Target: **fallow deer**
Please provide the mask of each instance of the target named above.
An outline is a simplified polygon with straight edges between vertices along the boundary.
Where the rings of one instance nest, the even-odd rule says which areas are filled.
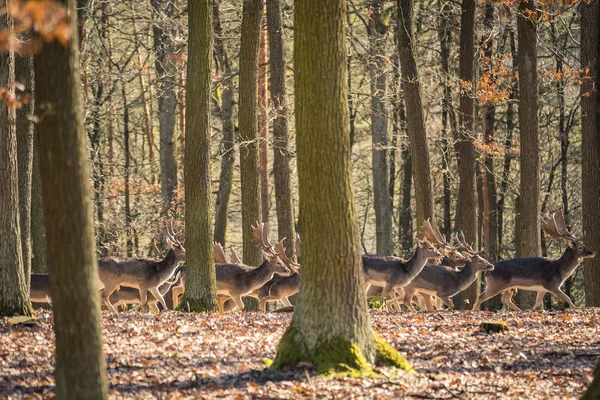
[[[495,269],[486,273],[485,277],[486,285],[485,291],[479,296],[473,307],[474,311],[478,309],[482,303],[502,292],[506,292],[502,297],[502,302],[515,311],[521,310],[513,303],[511,298],[515,288],[538,292],[534,309],[542,306],[544,293],[548,292],[568,303],[571,307],[575,307],[572,301],[560,288],[566,279],[573,274],[581,259],[595,257],[595,252],[587,248],[580,239],[576,237],[566,229],[563,215],[561,211],[556,211],[549,217],[542,219],[542,229],[552,237],[564,239],[568,244],[566,249],[559,259],[551,259],[540,257],[510,259],[501,261],[495,264]]]
[[[150,292],[154,295],[165,309],[168,309],[164,299],[158,290],[158,287],[171,278],[180,263],[185,262],[185,250],[183,246],[175,237],[174,232],[167,231],[169,238],[167,241],[168,250],[166,255],[163,260],[158,261],[143,259],[131,259],[108,257],[99,260],[98,265],[99,276],[104,285],[102,296],[103,303],[116,313],[116,309],[112,305],[109,300],[110,295],[120,286],[132,287],[138,289],[140,294],[141,303],[144,308],[147,304],[147,293]]]

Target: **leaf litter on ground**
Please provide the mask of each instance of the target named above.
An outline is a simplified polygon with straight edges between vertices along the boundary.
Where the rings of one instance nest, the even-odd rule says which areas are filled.
[[[306,362],[299,370],[278,372],[268,370],[264,361],[275,357],[277,344],[290,322],[290,313],[230,313],[225,316],[168,312],[152,315],[129,311],[116,315],[103,312],[104,347],[110,384],[110,397],[119,399],[272,398],[290,399],[329,398],[483,399],[492,398],[561,399],[578,398],[589,384],[596,359],[600,352],[599,309],[579,309],[563,311],[502,313],[448,311],[428,313],[390,313],[371,310],[371,321],[376,332],[407,357],[419,374],[412,376],[402,374],[389,367],[378,367],[379,377],[361,379],[346,377],[333,380],[317,376]],[[0,398],[49,398],[54,396],[53,360],[54,340],[51,311],[39,309],[33,325],[12,324],[9,318],[0,319]],[[490,319],[507,321],[508,331],[490,334],[480,332],[479,323]]]

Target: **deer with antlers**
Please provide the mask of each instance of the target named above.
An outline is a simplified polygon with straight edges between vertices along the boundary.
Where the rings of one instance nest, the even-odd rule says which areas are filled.
[[[157,261],[145,259],[138,259],[106,257],[98,261],[98,267],[99,277],[103,284],[102,302],[114,312],[118,312],[108,299],[119,286],[129,287],[138,289],[143,310],[147,308],[148,291],[167,309],[165,301],[158,289],[162,284],[169,280],[179,265],[185,261],[185,251],[183,244],[179,242],[171,225],[170,232],[167,227],[167,253],[161,261]]]
[[[217,295],[220,295],[219,306],[221,313],[224,312],[223,305],[228,296],[233,300],[236,306],[233,310],[241,310],[244,306],[242,301],[242,297],[247,295],[259,288],[272,279],[275,274],[282,275],[289,275],[291,272],[280,258],[274,247],[269,241],[265,231],[262,229],[263,225],[257,223],[253,228],[253,240],[262,247],[263,253],[265,260],[261,265],[255,268],[250,267],[243,264],[236,263],[216,264]]]
[[[411,309],[410,302],[417,293],[423,294],[425,303],[428,310],[433,310],[433,305],[430,296],[434,295],[444,303],[450,309],[454,309],[454,304],[451,298],[467,288],[476,280],[479,271],[492,271],[494,266],[478,254],[471,246],[466,243],[464,236],[461,231],[461,238],[455,238],[456,245],[450,246],[453,252],[460,251],[466,262],[462,269],[441,265],[427,264],[419,274],[407,285],[403,287],[404,295],[403,302]],[[439,237],[441,236],[436,226],[432,231]]]
[[[521,311],[512,301],[512,296],[516,289],[528,290],[537,292],[536,302],[533,308],[542,307],[544,294],[548,292],[567,303],[572,307],[576,307],[571,300],[561,289],[562,283],[573,274],[581,259],[595,257],[595,252],[589,249],[582,243],[581,239],[576,237],[566,229],[563,215],[561,211],[556,211],[550,216],[542,219],[542,229],[552,237],[563,239],[567,242],[567,247],[561,257],[557,259],[551,259],[539,257],[510,259],[496,263],[494,271],[490,271],[485,275],[486,286],[485,290],[478,298],[472,309],[477,310],[482,303],[504,291],[502,302],[515,311]]]
[[[371,285],[384,287],[382,295],[385,299],[390,298],[393,293],[409,283],[419,274],[427,262],[428,259],[443,256],[427,239],[417,241],[417,246],[411,259],[406,261],[398,257],[366,254],[362,256],[363,266],[363,272],[365,280],[365,291],[366,293]]]

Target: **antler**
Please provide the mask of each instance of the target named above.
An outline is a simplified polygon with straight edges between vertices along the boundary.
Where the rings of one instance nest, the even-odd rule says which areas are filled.
[[[213,249],[214,256],[214,260],[216,264],[226,264],[227,262],[225,257],[224,250],[221,244],[217,242],[214,242]]]
[[[541,223],[542,229],[549,235],[553,237],[566,239],[573,241],[577,241],[580,239],[576,237],[566,229],[564,218],[562,211],[559,210],[552,213],[551,216],[541,217]]]
[[[301,262],[302,247],[302,243],[301,238],[299,234],[296,235],[295,248],[296,256],[298,261]]]
[[[300,264],[299,264],[295,262],[291,259],[287,257],[285,250],[286,250],[283,244],[283,243],[285,239],[284,237],[280,242],[276,243],[274,247],[275,251],[281,260],[289,267],[294,271],[296,271],[300,268]]]
[[[448,242],[446,240],[440,232],[435,219],[431,222],[429,218],[428,220],[424,221],[422,228],[425,237],[430,243],[439,245],[447,249],[457,249]]]
[[[179,245],[183,245],[182,244],[177,238],[177,236],[179,232],[175,232],[173,228],[173,223],[171,219],[167,225],[166,223],[166,233],[168,238],[173,242]]]
[[[153,235],[152,239],[152,243],[154,248],[159,255],[159,256],[164,258],[165,255],[164,252],[160,251],[157,246],[156,238]]]
[[[256,225],[252,225],[253,241],[263,248],[265,251],[270,253],[274,255],[275,253],[273,246],[270,242],[268,238],[268,223],[259,223],[257,220]]]
[[[457,248],[462,251],[464,251],[472,255],[475,255],[479,253],[473,249],[472,246],[466,243],[466,239],[463,231],[461,229],[460,236],[456,236],[455,239],[458,244]]]
[[[242,262],[238,254],[233,246],[230,246],[230,259],[232,263],[237,264],[242,264]]]

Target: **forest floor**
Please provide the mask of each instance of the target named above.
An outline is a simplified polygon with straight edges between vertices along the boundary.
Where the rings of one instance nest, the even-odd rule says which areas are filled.
[[[378,368],[380,377],[367,379],[318,377],[308,364],[302,371],[271,372],[260,359],[274,358],[277,344],[290,321],[291,313],[238,313],[222,316],[165,312],[155,315],[145,315],[130,311],[115,316],[104,312],[104,334],[111,398],[177,399],[188,398],[395,398],[418,399],[465,399],[484,398],[563,399],[579,397],[590,381],[595,362],[600,352],[600,309],[582,309],[556,312],[490,313],[478,312],[390,313],[371,310],[371,318],[376,332],[407,356],[417,371],[416,375],[400,374],[390,368]],[[9,324],[6,318],[0,320],[0,398],[43,398],[54,397],[53,360],[54,340],[51,311],[38,310],[36,323],[30,326]],[[508,332],[490,335],[479,332],[479,322],[488,319],[502,319],[508,323]]]

